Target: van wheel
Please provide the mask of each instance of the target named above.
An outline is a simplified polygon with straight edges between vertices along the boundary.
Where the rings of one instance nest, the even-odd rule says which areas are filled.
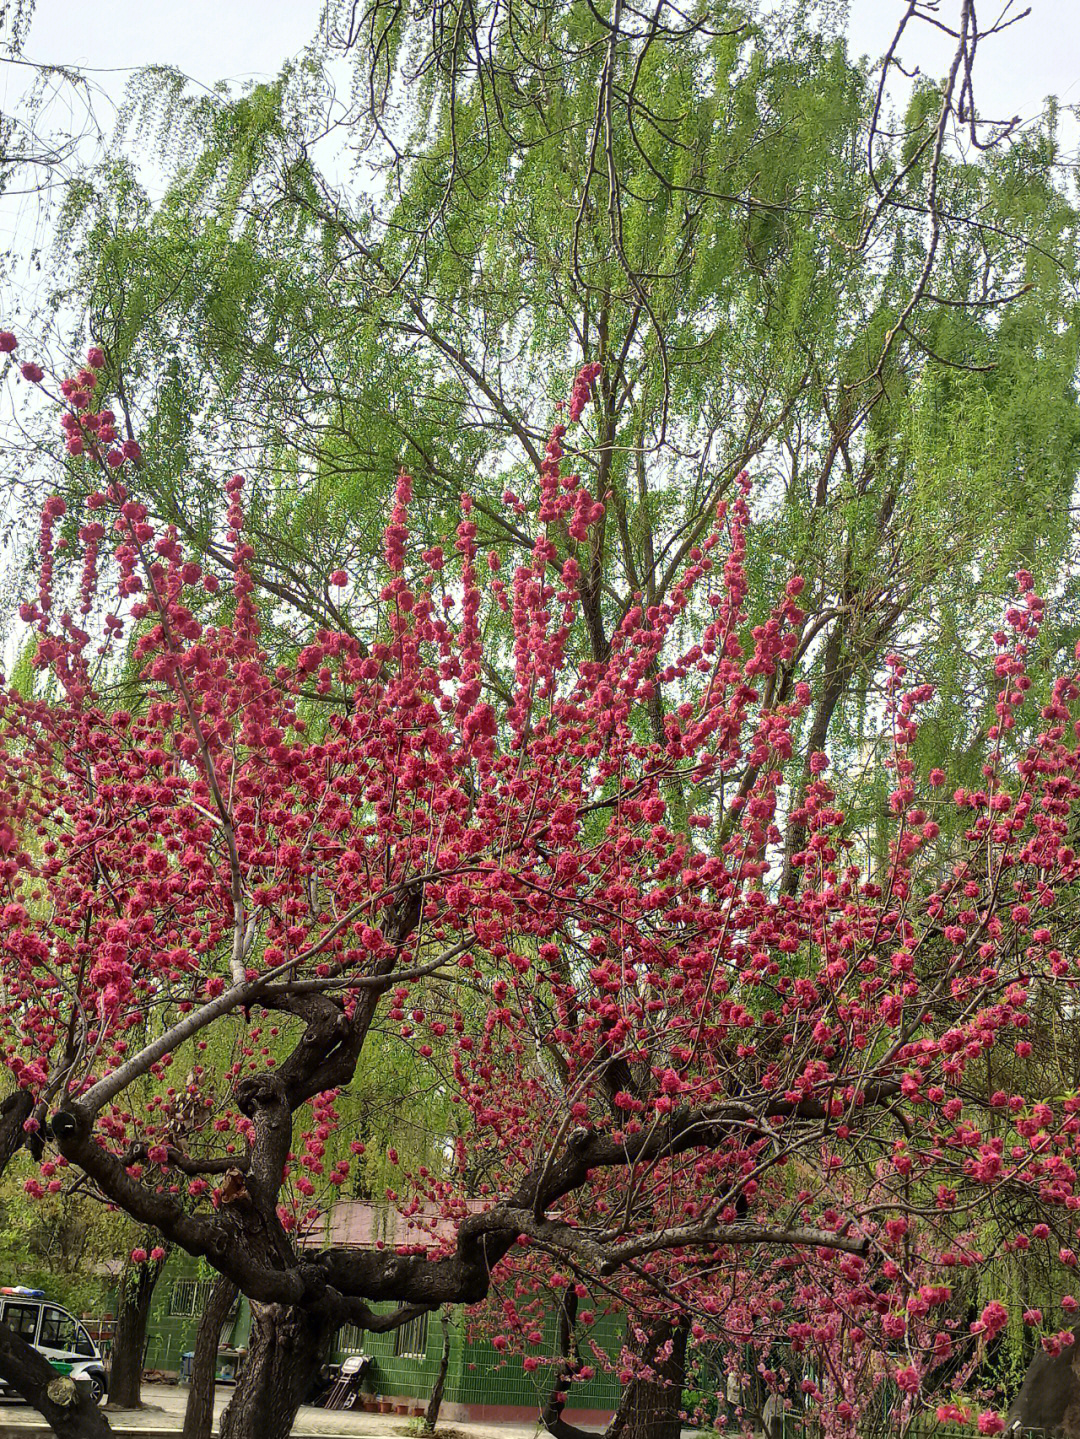
[[[93,1374],[90,1378],[90,1390],[92,1401],[95,1405],[100,1404],[105,1396],[105,1387],[104,1383],[100,1377]]]

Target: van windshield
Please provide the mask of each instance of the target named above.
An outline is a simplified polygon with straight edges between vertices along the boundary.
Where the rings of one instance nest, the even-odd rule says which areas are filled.
[[[44,1306],[39,1344],[43,1347],[68,1352],[72,1352],[89,1357],[94,1354],[93,1346],[86,1332],[71,1315],[55,1306]]]

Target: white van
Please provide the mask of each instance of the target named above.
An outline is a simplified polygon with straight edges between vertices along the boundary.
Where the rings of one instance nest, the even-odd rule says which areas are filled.
[[[87,1379],[95,1402],[100,1402],[107,1390],[106,1370],[100,1352],[83,1325],[62,1307],[46,1299],[44,1291],[17,1286],[0,1286],[0,1319],[42,1354],[61,1375]],[[14,1392],[0,1382],[0,1397],[15,1397]]]

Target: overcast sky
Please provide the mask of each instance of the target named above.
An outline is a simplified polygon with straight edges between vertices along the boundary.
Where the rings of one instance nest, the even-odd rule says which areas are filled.
[[[30,61],[69,65],[84,70],[94,89],[90,104],[95,124],[108,137],[130,73],[148,64],[170,64],[206,86],[222,80],[241,82],[276,76],[285,60],[298,54],[314,35],[323,0],[186,0],[176,5],[157,0],[96,0],[91,10],[75,7],[72,0],[37,0],[24,54]],[[976,75],[979,111],[985,118],[1037,117],[1047,96],[1054,93],[1064,105],[1080,105],[1080,0],[1030,0],[1031,14],[980,47]],[[0,280],[0,305],[21,310],[40,293],[41,274],[26,259],[37,246],[47,249],[52,217],[33,190],[42,172],[28,179],[26,194],[13,189],[0,196],[0,245],[13,255]],[[907,0],[849,0],[849,34],[852,52],[880,59],[889,43]],[[952,41],[926,24],[912,26],[901,55],[906,65],[940,78],[951,57]],[[69,87],[58,86],[41,128],[52,137],[88,130],[88,108]],[[23,114],[22,97],[35,72],[0,62],[0,112]],[[1080,127],[1075,116],[1066,116],[1061,126],[1062,154],[1075,158],[1080,142]],[[984,26],[1005,7],[1011,14],[1023,9],[1023,0],[979,0],[979,17]],[[937,0],[942,21],[956,17],[962,0]],[[151,195],[159,187],[154,159],[140,176]],[[101,152],[89,140],[80,155],[88,161]],[[335,161],[324,153],[320,161],[333,177]],[[839,0],[823,0],[834,9]]]
[[[96,80],[107,93],[118,94],[126,70],[150,63],[170,63],[206,85],[222,79],[241,80],[275,75],[285,59],[297,53],[313,35],[321,0],[185,0],[181,5],[152,0],[97,0],[89,10],[74,6],[71,0],[37,0],[26,53],[33,60],[69,63],[97,70]],[[980,49],[981,102],[986,111],[1029,118],[1039,112],[1044,97],[1053,92],[1065,103],[1080,103],[1080,0],[1030,0],[1031,15]],[[849,27],[853,51],[877,57],[883,54],[906,0],[851,0]],[[936,75],[944,65],[949,41],[924,24],[914,30],[904,59]],[[986,26],[1007,0],[980,0],[980,21]],[[946,21],[958,12],[960,0],[940,0],[940,18]],[[1014,0],[1014,12],[1024,7]]]
[[[70,65],[84,70],[95,88],[90,102],[95,122],[108,137],[130,73],[149,64],[170,64],[203,85],[271,78],[312,39],[323,0],[96,0],[92,7],[77,6],[73,0],[37,0],[24,54],[32,62]],[[981,116],[1036,118],[1051,93],[1065,105],[1080,105],[1080,0],[1030,0],[1031,15],[980,48],[977,67],[977,99]],[[48,252],[53,216],[34,189],[33,175],[21,195],[15,185],[0,196],[0,256],[8,250],[8,264],[0,263],[0,316],[20,330],[48,290]],[[849,0],[850,51],[880,60],[905,9],[906,0]],[[942,76],[951,54],[950,40],[925,24],[913,28],[901,59],[934,77]],[[70,88],[58,85],[46,119],[46,132],[54,136],[85,133],[91,114]],[[22,115],[21,100],[34,72],[24,67],[0,62],[0,112]],[[978,0],[979,16],[985,26],[1001,9],[1022,10],[1023,0]],[[1074,115],[1062,123],[1062,153],[1076,157],[1080,128]],[[940,18],[947,23],[958,14],[961,0],[937,0]],[[155,191],[153,159],[140,178],[151,192]],[[7,417],[9,395],[0,394],[0,428]],[[81,158],[93,160],[99,152],[91,140]],[[822,0],[834,8],[839,0]],[[0,551],[0,578],[5,559]]]

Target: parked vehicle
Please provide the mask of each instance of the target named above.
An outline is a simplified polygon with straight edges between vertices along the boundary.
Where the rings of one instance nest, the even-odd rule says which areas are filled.
[[[100,1352],[83,1325],[65,1309],[46,1298],[44,1291],[18,1286],[0,1286],[0,1319],[40,1352],[60,1374],[88,1380],[94,1401],[100,1403],[107,1391],[107,1374]],[[0,1397],[15,1397],[14,1392],[0,1382]]]
[[[329,1410],[350,1410],[359,1407],[361,1396],[361,1384],[371,1364],[371,1359],[367,1356],[354,1354],[347,1357],[341,1365],[338,1378],[323,1396],[313,1402]]]

